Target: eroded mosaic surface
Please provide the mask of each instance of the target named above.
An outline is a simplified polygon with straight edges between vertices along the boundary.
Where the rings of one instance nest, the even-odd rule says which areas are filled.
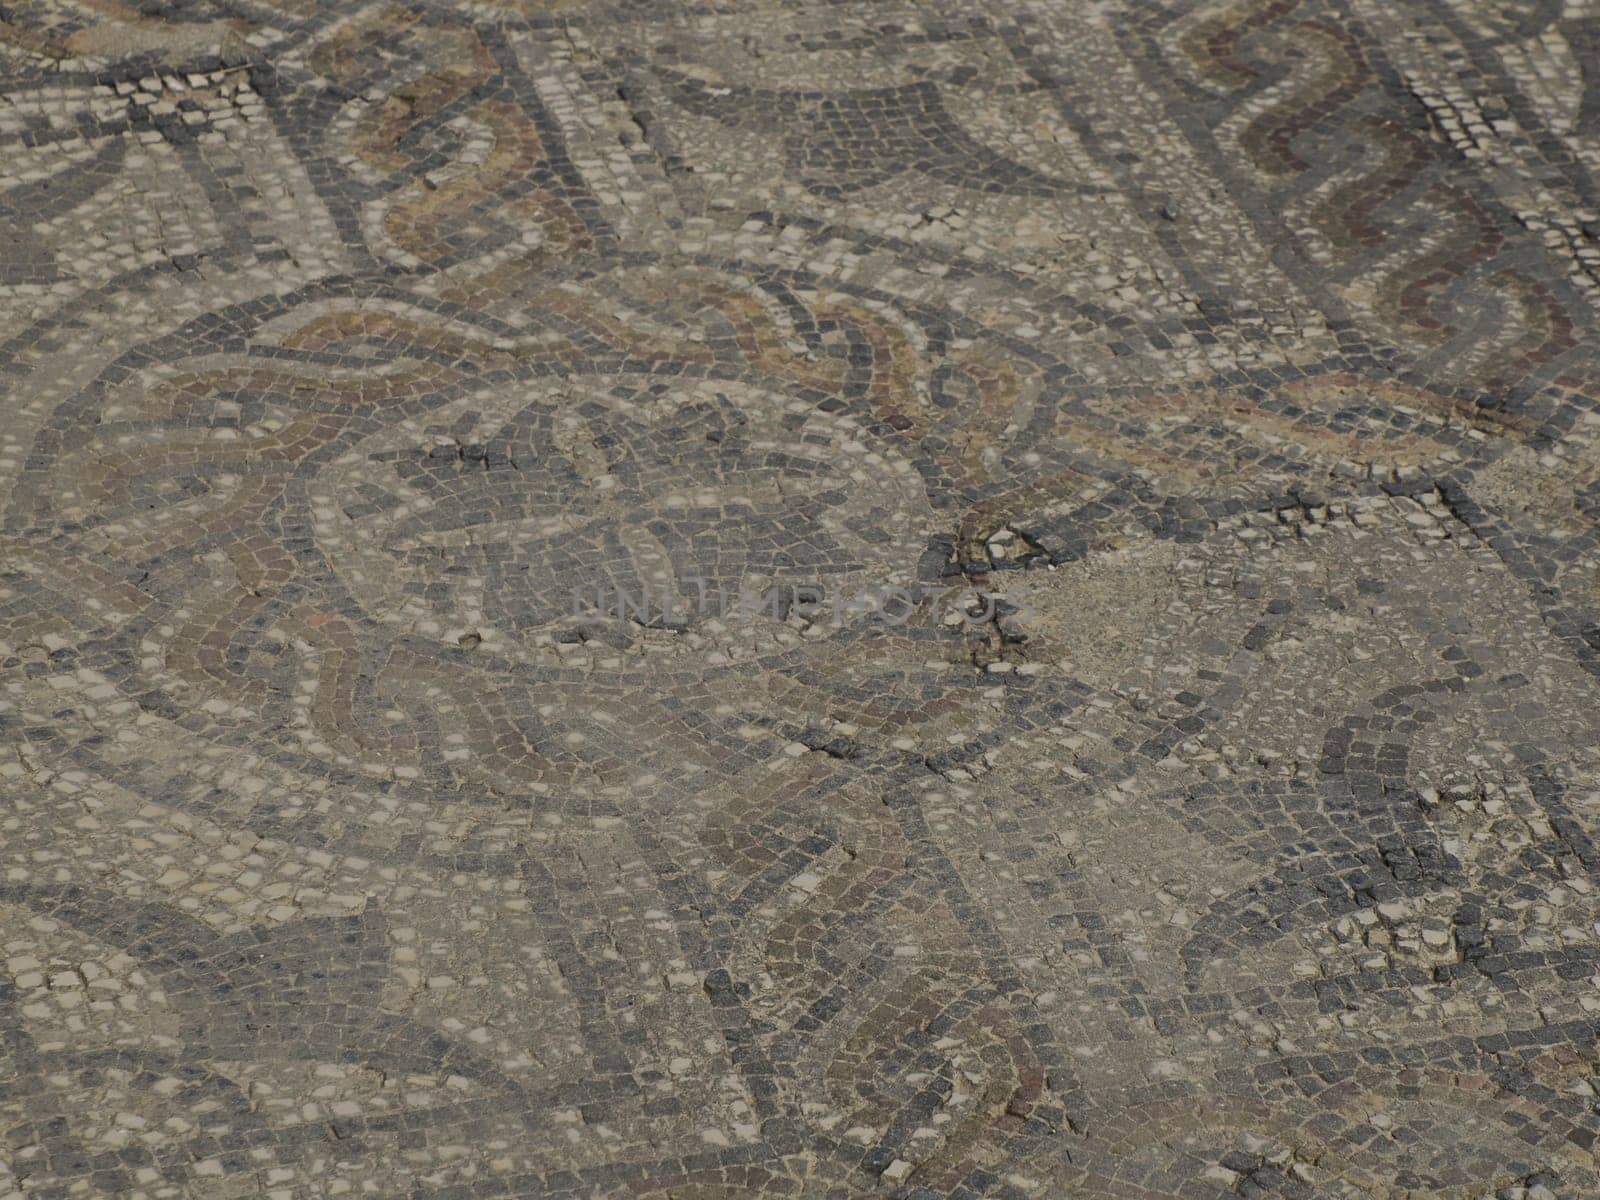
[[[0,1197],[641,1197],[1578,1200],[1600,1194],[1600,200],[1600,7],[1590,0],[971,0],[686,4],[544,0],[12,0],[0,16]]]

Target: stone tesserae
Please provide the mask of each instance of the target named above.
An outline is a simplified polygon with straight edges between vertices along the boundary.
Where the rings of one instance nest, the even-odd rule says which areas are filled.
[[[1600,10],[1583,0],[686,0],[22,0],[0,14],[0,1200],[735,1200],[1593,1200],[1600,1184]]]

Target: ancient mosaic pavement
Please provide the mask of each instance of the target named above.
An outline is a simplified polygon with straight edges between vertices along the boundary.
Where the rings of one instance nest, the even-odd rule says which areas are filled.
[[[0,22],[0,1197],[948,1198],[1582,1200],[1600,1195],[1600,13],[1597,0],[77,0],[7,0]]]

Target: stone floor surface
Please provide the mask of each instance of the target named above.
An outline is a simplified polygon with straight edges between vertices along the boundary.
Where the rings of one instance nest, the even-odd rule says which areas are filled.
[[[1534,0],[7,0],[0,8],[0,1198],[894,1198],[1101,1200],[1595,1200],[1600,1173],[1600,1]]]

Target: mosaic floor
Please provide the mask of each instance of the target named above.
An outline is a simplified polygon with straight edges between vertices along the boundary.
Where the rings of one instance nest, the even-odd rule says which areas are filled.
[[[1074,1200],[1594,1200],[1600,1179],[1600,0],[7,0],[0,33],[0,1198],[1070,1198]]]

